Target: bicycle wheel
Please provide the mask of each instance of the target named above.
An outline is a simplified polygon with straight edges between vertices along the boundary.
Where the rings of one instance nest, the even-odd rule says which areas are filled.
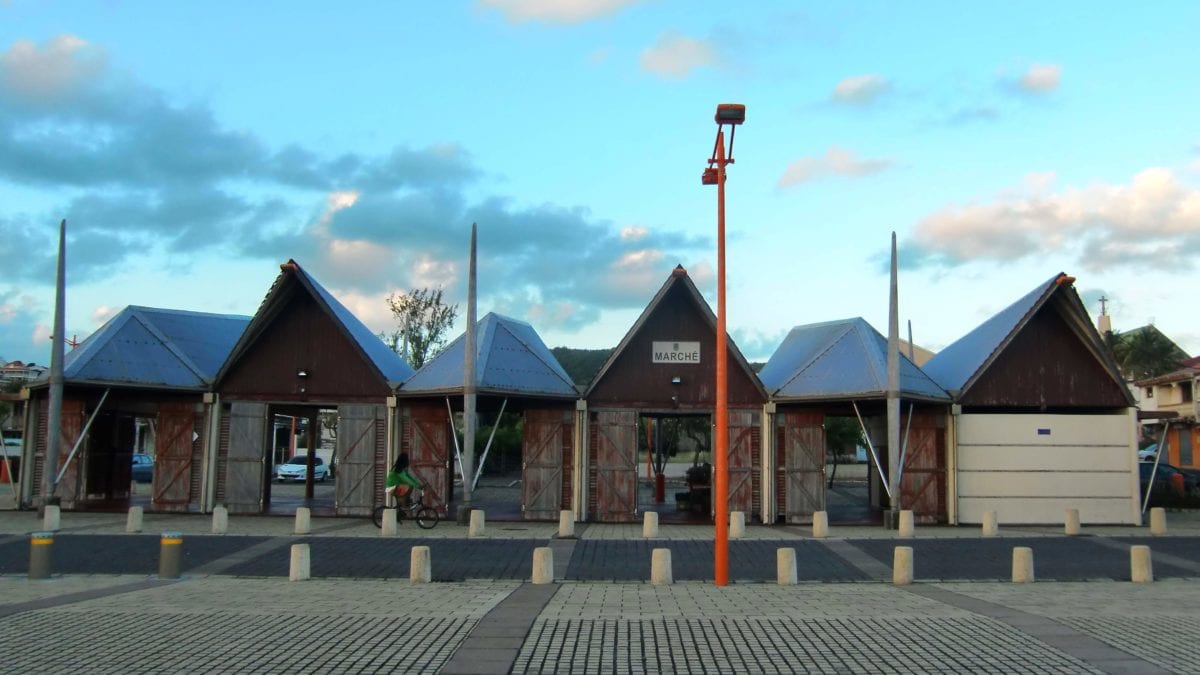
[[[418,526],[423,529],[431,529],[436,526],[439,521],[439,515],[437,511],[430,507],[422,506],[417,509],[415,516],[415,520]]]
[[[383,517],[385,506],[379,506],[374,509],[372,517],[374,523],[377,528],[382,528]]]

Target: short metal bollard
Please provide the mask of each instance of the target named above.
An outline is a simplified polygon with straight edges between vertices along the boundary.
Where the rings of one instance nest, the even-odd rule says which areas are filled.
[[[183,543],[182,534],[178,532],[166,532],[161,535],[160,544],[159,570],[158,575],[160,579],[176,579],[180,577],[180,567],[182,543]]]
[[[54,540],[54,533],[49,531],[31,533],[30,542],[30,563],[28,573],[28,579],[48,579],[51,574],[52,549]]]

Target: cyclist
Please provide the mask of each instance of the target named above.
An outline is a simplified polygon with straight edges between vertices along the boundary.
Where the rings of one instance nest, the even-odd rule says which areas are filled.
[[[421,483],[409,470],[409,461],[408,454],[401,452],[393,466],[386,476],[386,488],[394,494],[397,499],[399,505],[409,504],[409,498],[414,488],[420,487]]]

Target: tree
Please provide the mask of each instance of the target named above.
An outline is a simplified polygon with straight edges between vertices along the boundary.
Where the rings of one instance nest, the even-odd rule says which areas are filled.
[[[1188,354],[1152,325],[1148,325],[1122,333],[1111,332],[1105,336],[1119,367],[1125,376],[1134,380],[1156,377],[1178,369],[1182,361],[1188,358]]]
[[[827,417],[825,421],[825,433],[826,447],[831,456],[853,456],[857,447],[866,445],[866,441],[860,426],[855,418],[843,417]]]
[[[407,293],[392,293],[385,301],[398,323],[398,329],[390,335],[380,335],[386,344],[402,356],[415,368],[419,368],[433,358],[446,344],[446,334],[457,316],[458,305],[444,305],[442,289],[412,289]]]

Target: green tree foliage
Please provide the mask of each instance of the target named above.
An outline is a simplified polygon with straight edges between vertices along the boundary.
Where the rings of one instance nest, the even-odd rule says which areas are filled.
[[[556,347],[550,350],[554,356],[576,385],[585,386],[589,384],[613,351],[612,349],[575,349],[564,347]]]
[[[1177,370],[1189,355],[1152,325],[1149,325],[1122,333],[1114,331],[1106,334],[1105,338],[1119,367],[1125,376],[1135,380],[1154,377]]]
[[[440,352],[447,342],[447,333],[457,316],[458,305],[444,305],[442,289],[412,289],[407,293],[392,293],[385,301],[397,322],[398,330],[380,336],[388,346],[405,358],[415,368],[420,368]]]
[[[857,447],[866,445],[866,441],[857,419],[846,417],[826,417],[825,422],[825,435],[826,449],[831,456],[853,456]]]

